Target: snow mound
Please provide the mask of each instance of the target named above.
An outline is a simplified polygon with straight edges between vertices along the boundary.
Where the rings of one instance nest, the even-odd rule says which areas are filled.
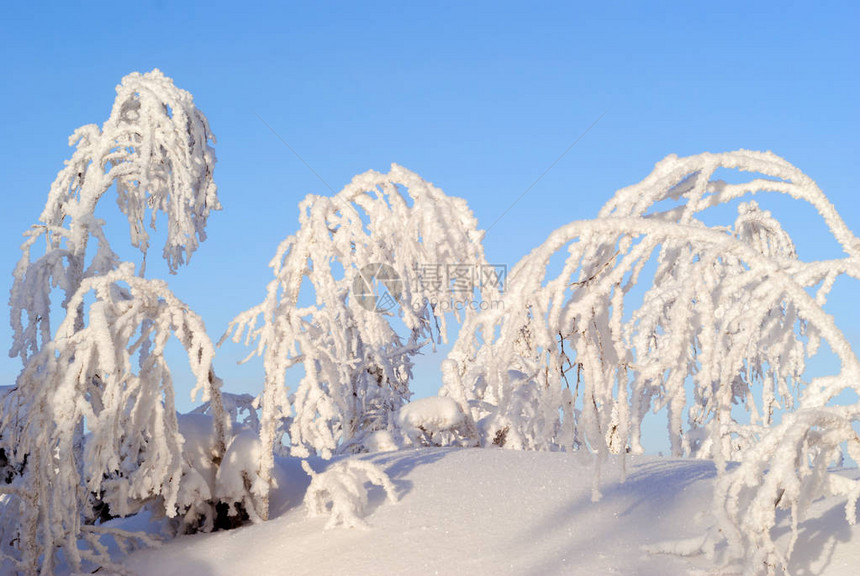
[[[342,528],[324,531],[326,518],[310,517],[293,494],[288,505],[271,521],[226,532],[182,537],[153,550],[135,551],[125,565],[139,575],[188,576],[282,575],[287,564],[291,575],[329,574],[359,576],[435,574],[454,575],[632,574],[662,576],[721,573],[719,547],[711,558],[704,555],[678,556],[678,552],[695,553],[695,545],[714,524],[707,514],[716,472],[713,462],[639,456],[610,458],[603,466],[601,502],[591,503],[593,464],[591,457],[568,453],[423,448],[330,462],[312,461],[316,470],[352,461],[371,463],[385,472],[400,495],[397,505],[386,504],[384,489],[366,485],[365,530]],[[844,522],[844,505],[827,498],[811,505],[807,519],[799,524],[799,539],[789,565],[793,574],[853,576],[860,561],[860,529]],[[280,487],[273,495],[299,483],[306,486],[309,479],[293,459],[277,460]],[[778,540],[790,537],[789,517],[784,516],[773,533]],[[741,566],[728,566],[728,573],[741,573]]]

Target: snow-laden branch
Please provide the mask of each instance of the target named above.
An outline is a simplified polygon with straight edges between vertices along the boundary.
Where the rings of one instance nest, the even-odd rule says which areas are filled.
[[[56,287],[64,292],[63,306],[68,308],[68,301],[85,279],[114,270],[119,263],[101,229],[104,223],[94,217],[97,204],[108,190],[115,186],[119,208],[128,218],[131,244],[140,249],[143,257],[139,273],[143,275],[150,239],[147,226],[154,228],[159,213],[166,215],[166,239],[162,254],[172,272],[189,259],[205,236],[205,227],[211,211],[220,209],[212,174],[216,159],[210,143],[214,141],[207,119],[195,106],[189,93],[178,88],[157,69],[145,74],[134,73],[125,77],[119,86],[111,114],[103,126],[89,125],[77,129],[68,141],[76,149],[53,183],[38,224],[26,233],[10,299],[14,339],[10,354],[25,362],[51,339],[51,292]],[[98,239],[98,248],[88,265],[86,261],[90,236]],[[39,239],[45,240],[45,252],[40,257],[32,253]]]
[[[860,257],[860,241],[847,226],[836,209],[812,179],[787,161],[771,152],[739,150],[725,153],[707,153],[680,158],[673,154],[668,156],[658,163],[652,173],[640,182],[620,190],[601,210],[598,217],[647,217],[685,223],[693,220],[706,209],[749,195],[767,192],[785,194],[809,204],[816,210],[846,254],[855,258]],[[713,178],[716,171],[721,168],[766,176],[753,178],[747,182],[732,184]],[[672,209],[657,211],[657,204],[665,200],[679,201],[680,205]]]

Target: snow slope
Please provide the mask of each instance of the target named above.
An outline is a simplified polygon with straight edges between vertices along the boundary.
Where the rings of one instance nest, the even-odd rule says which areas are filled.
[[[137,551],[127,559],[126,566],[141,575],[175,576],[344,574],[353,576],[412,574],[470,575],[619,574],[664,575],[735,573],[740,567],[723,570],[709,558],[649,554],[642,547],[670,541],[700,537],[712,523],[707,513],[715,470],[712,462],[651,457],[627,457],[627,479],[622,483],[622,459],[614,459],[603,465],[600,502],[592,502],[593,460],[576,454],[485,449],[421,449],[365,456],[386,470],[400,493],[397,504],[386,503],[382,491],[371,491],[369,529],[323,529],[327,518],[308,518],[301,500],[309,480],[296,460],[280,460],[276,471],[280,487],[273,496],[273,520],[227,532],[181,537],[156,549]],[[827,500],[816,503],[800,529],[800,538],[792,562],[792,574],[856,575],[860,559],[860,528],[846,524],[843,504]],[[784,521],[777,529],[786,538],[789,529]],[[314,460],[313,469],[320,471],[326,463]]]

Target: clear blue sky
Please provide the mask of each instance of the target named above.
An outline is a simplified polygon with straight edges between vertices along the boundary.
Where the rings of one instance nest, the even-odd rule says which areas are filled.
[[[598,117],[606,115],[486,236],[488,259],[512,265],[556,228],[572,220],[592,217],[617,188],[640,181],[666,153],[688,154],[744,148],[773,150],[817,180],[855,232],[860,230],[856,173],[860,160],[860,43],[857,32],[860,10],[855,2],[774,2],[652,3],[498,2],[298,3],[164,3],[47,3],[31,8],[20,2],[4,5],[0,26],[0,128],[2,210],[0,214],[0,266],[8,290],[22,232],[37,219],[54,176],[71,153],[65,142],[75,128],[107,119],[117,83],[126,73],[159,68],[194,95],[218,138],[216,177],[224,210],[211,218],[208,239],[186,268],[169,280],[174,291],[204,318],[215,340],[233,316],[261,300],[270,275],[267,264],[278,242],[297,228],[297,203],[307,194],[330,192],[261,121],[270,124],[336,191],[365,169],[386,170],[392,161],[411,168],[450,194],[466,198],[483,227],[489,226]],[[217,361],[231,391],[259,390],[260,367],[235,367],[242,348],[225,346]],[[832,311],[860,349],[857,286],[835,295]],[[0,379],[11,385],[20,368],[17,360],[0,359]],[[791,213],[789,230],[804,236],[814,217]],[[416,385],[419,395],[432,392],[437,384],[429,370]],[[11,332],[5,319],[0,330],[0,347],[7,349]],[[830,244],[810,247],[817,254],[840,255]]]

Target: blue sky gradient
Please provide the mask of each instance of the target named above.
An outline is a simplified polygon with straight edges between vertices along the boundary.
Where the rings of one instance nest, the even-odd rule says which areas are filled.
[[[0,270],[6,271],[3,289],[8,290],[23,231],[37,220],[53,178],[71,152],[65,143],[75,128],[107,119],[117,84],[126,73],[159,68],[195,97],[218,139],[216,179],[224,211],[211,217],[207,240],[184,270],[168,279],[174,291],[205,319],[211,338],[218,339],[232,317],[260,301],[271,276],[267,264],[280,240],[297,230],[297,203],[306,195],[338,192],[356,173],[400,163],[451,194],[466,198],[483,228],[490,226],[597,118],[601,119],[487,234],[485,246],[489,261],[512,265],[556,228],[573,220],[591,218],[616,189],[640,181],[664,155],[749,149],[773,150],[815,179],[855,232],[860,231],[860,213],[855,172],[860,161],[860,43],[856,29],[860,10],[854,2],[664,3],[510,3],[506,2],[360,3],[145,2],[129,4],[48,2],[36,9],[19,3],[5,5],[0,23],[0,64],[4,81],[0,96],[0,191]],[[815,215],[787,203],[783,215],[803,258],[840,256],[835,244],[825,238]],[[216,361],[229,391],[259,391],[261,367],[234,365],[245,350],[227,344]],[[850,339],[860,347],[857,286],[836,287],[831,310]],[[0,359],[0,380],[11,385],[21,367],[17,359]],[[419,371],[418,395],[435,392],[437,375],[430,369]],[[0,328],[0,347],[8,349],[11,332],[5,319]],[[321,182],[280,140],[288,142],[326,183]],[[150,257],[149,276],[168,276]]]

